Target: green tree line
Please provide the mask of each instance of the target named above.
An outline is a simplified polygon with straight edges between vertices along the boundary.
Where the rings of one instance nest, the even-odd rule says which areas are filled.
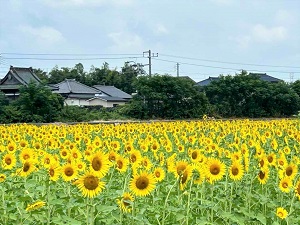
[[[132,99],[128,104],[109,109],[96,107],[88,107],[64,106],[64,100],[60,95],[52,93],[48,88],[42,85],[38,86],[32,82],[28,87],[21,87],[19,99],[10,102],[0,91],[0,123],[30,122],[81,121],[116,119],[186,119],[202,118],[204,114],[216,118],[249,118],[272,117],[289,117],[298,113],[300,106],[300,80],[290,84],[285,82],[273,83],[263,81],[259,77],[248,74],[244,71],[239,74],[223,76],[219,79],[204,87],[197,86],[191,80],[181,77],[173,77],[169,75],[161,75],[157,74],[151,76],[144,75],[144,71],[126,63],[121,71],[111,70],[106,62],[101,68],[92,67],[89,73],[85,72],[82,64],[76,64],[74,68],[55,68],[48,74],[37,68],[35,72],[45,84],[62,82],[65,78],[71,78],[90,86],[97,84],[113,85],[128,93],[135,93]]]

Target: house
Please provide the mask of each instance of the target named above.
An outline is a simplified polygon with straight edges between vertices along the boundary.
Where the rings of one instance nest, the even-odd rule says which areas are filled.
[[[65,105],[88,106],[94,106],[113,107],[117,105],[122,105],[126,103],[132,97],[124,92],[118,89],[113,86],[107,86],[97,85],[93,87],[88,86],[83,84],[79,82],[74,79],[65,79],[65,80],[57,84],[58,90],[52,91],[61,95],[65,98]],[[96,86],[101,89],[95,88]]]
[[[41,84],[41,82],[39,78],[34,74],[32,67],[27,68],[10,66],[10,69],[3,79],[1,79],[0,84],[0,91],[4,92],[4,93],[8,98],[12,100],[17,98],[19,95],[19,88],[24,85],[27,86],[31,82],[33,82],[37,84]]]
[[[256,76],[260,79],[267,82],[275,83],[282,82],[283,80],[276,78],[266,74],[267,73],[249,73],[249,75]],[[195,84],[198,86],[205,86],[209,85],[212,81],[217,81],[221,78],[219,77],[210,77],[197,83]]]
[[[132,97],[132,96],[113,86],[97,85],[92,86],[97,89],[107,96],[120,98],[124,100],[129,101]]]

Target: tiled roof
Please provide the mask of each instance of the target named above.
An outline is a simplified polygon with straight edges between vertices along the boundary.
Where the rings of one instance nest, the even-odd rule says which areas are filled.
[[[79,82],[75,81],[75,79],[65,79],[65,80],[55,85],[59,87],[59,90],[54,91],[55,93],[64,94],[74,93],[81,94],[97,94],[101,93],[98,89],[91,87],[90,87]]]
[[[117,97],[125,99],[131,99],[132,97],[132,96],[113,86],[96,85],[92,86],[104,93],[112,97]]]
[[[265,73],[249,73],[249,75],[253,75],[258,76],[261,80],[271,82],[278,82],[283,81],[283,80],[270,76]]]
[[[3,84],[8,78],[10,76],[14,77],[20,84],[27,85],[32,81],[40,84],[41,82],[39,78],[35,75],[31,67],[27,68],[19,67],[15,67],[11,66],[9,71],[6,75],[1,81],[0,84]]]
[[[94,97],[88,100],[89,101],[91,101],[95,99],[101,99],[108,102],[114,101],[112,102],[123,102],[128,101],[122,98],[117,97],[105,96],[97,96],[95,97]]]

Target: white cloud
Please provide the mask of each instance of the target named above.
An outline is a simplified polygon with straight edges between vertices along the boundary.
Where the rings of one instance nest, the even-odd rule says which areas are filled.
[[[156,24],[155,28],[154,29],[154,33],[156,33],[158,35],[164,35],[169,33],[168,29],[162,24]]]
[[[21,26],[20,29],[23,33],[24,35],[30,37],[28,38],[33,39],[33,42],[36,42],[40,44],[46,45],[50,45],[55,44],[64,40],[62,33],[55,29],[51,27],[46,27],[46,26],[35,28],[28,25],[23,25],[25,26]]]
[[[236,42],[239,48],[244,49],[248,48],[251,44],[256,43],[266,43],[271,44],[279,42],[287,39],[288,37],[288,29],[283,26],[267,27],[261,24],[257,24],[249,28],[249,33],[244,35],[240,35],[236,37],[229,37],[229,40],[232,40]]]
[[[134,52],[143,48],[143,41],[141,37],[136,34],[127,33],[123,32],[114,32],[116,33],[112,33],[108,34],[108,37],[112,40],[113,44],[110,48],[115,51],[129,51]]]
[[[52,7],[97,7],[105,5],[109,5],[122,6],[130,5],[132,4],[134,0],[40,0],[43,2],[48,5]]]
[[[234,0],[209,0],[212,2],[219,5],[228,5],[234,2],[232,1]]]
[[[252,30],[252,36],[256,41],[261,42],[274,42],[281,41],[286,39],[288,35],[287,33],[287,29],[285,27],[281,26],[274,27],[268,28],[263,25],[259,24],[258,24],[254,26]]]
[[[297,18],[296,15],[293,14],[293,12],[281,9],[282,10],[280,10],[276,13],[275,18],[279,24],[283,24],[287,25],[296,23],[297,22]]]

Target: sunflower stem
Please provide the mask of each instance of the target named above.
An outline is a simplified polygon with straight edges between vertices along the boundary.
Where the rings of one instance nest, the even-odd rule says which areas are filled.
[[[50,201],[50,180],[46,183],[47,185],[47,209],[48,207],[47,216],[47,225],[50,225],[51,221],[51,216]]]
[[[291,204],[288,212],[288,216],[286,221],[287,223],[287,225],[289,225],[289,216],[292,212],[294,200],[296,195],[294,193],[291,201]]]
[[[165,217],[166,219],[165,215],[165,212],[167,207],[165,206],[167,206],[167,202],[170,194],[172,190],[178,182],[178,179],[177,179],[174,184],[173,184],[168,192],[167,196],[166,197],[163,210],[163,214],[162,221],[161,225],[164,225],[165,223]]]
[[[189,188],[188,198],[187,207],[186,222],[187,225],[189,224],[189,216],[190,202],[191,193],[193,182],[193,176],[191,179],[190,190]]]

